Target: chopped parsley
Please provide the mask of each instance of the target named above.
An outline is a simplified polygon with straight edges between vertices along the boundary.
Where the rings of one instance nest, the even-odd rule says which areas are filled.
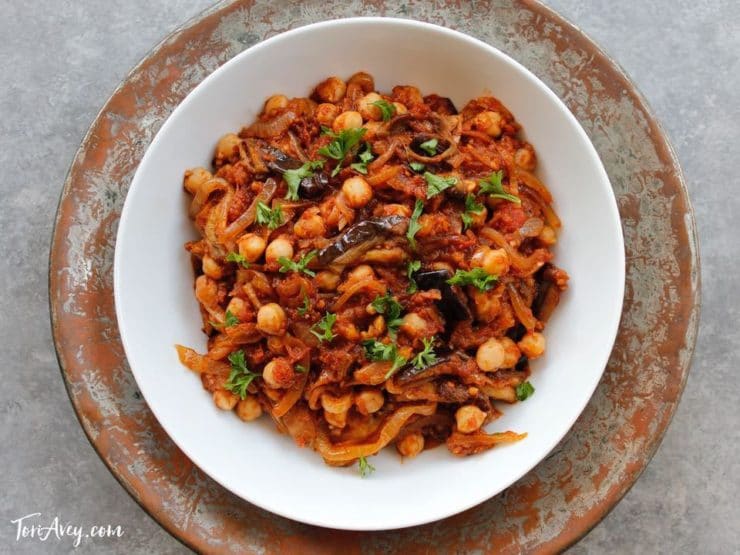
[[[279,205],[272,209],[262,201],[257,202],[256,216],[256,220],[258,224],[267,226],[271,230],[277,229],[279,227],[284,223],[284,216],[281,208]]]
[[[368,171],[367,167],[368,163],[374,159],[372,152],[371,147],[369,143],[365,142],[364,150],[358,154],[360,162],[352,163],[350,167],[361,174],[366,175]]]
[[[410,162],[409,165],[410,167],[413,171],[418,173],[424,171],[426,166],[423,163],[419,162]]]
[[[297,313],[301,316],[305,316],[310,308],[310,300],[308,296],[304,294],[303,302],[301,306],[297,308]]]
[[[283,177],[289,187],[285,197],[288,200],[295,201],[299,200],[299,188],[301,180],[305,178],[312,177],[314,174],[313,170],[322,168],[326,160],[317,160],[304,163],[300,168],[288,170],[284,172]]]
[[[458,179],[454,176],[446,177],[439,176],[425,170],[424,177],[428,186],[426,195],[428,199],[433,197],[439,194],[445,190],[453,186],[457,183]]]
[[[423,350],[416,354],[411,360],[412,365],[416,368],[421,370],[430,366],[436,363],[438,359],[433,347],[435,337],[433,336],[429,338],[422,339],[424,347]]]
[[[304,366],[300,364],[297,364],[294,366],[295,372],[301,373],[305,373],[308,372],[308,369]]]
[[[463,224],[463,230],[469,229],[473,222],[473,216],[483,214],[484,206],[475,200],[475,196],[471,194],[467,194],[465,200],[465,210],[461,217]]]
[[[226,310],[225,317],[225,326],[228,327],[232,327],[241,323],[238,317],[235,316],[230,310]]]
[[[498,277],[487,272],[483,268],[477,267],[469,271],[466,271],[458,269],[452,277],[446,281],[449,284],[462,286],[467,285],[471,285],[482,291],[488,291],[497,283]]]
[[[318,322],[311,327],[310,332],[317,337],[320,342],[326,341],[327,342],[331,342],[336,336],[332,330],[334,324],[337,318],[336,314],[330,313],[327,312]]]
[[[418,290],[418,286],[416,282],[413,277],[413,274],[418,271],[421,267],[421,261],[416,260],[414,261],[409,261],[407,267],[407,276],[409,280],[409,284],[407,288],[407,293],[414,293]]]
[[[363,340],[363,346],[365,350],[365,355],[368,360],[373,361],[393,362],[385,376],[385,380],[389,378],[400,368],[408,362],[407,359],[399,354],[397,345],[394,343],[383,343],[375,339]]]
[[[228,262],[233,262],[241,265],[245,268],[249,268],[249,263],[244,256],[236,252],[229,252],[224,259]]]
[[[360,456],[358,460],[359,471],[361,478],[365,478],[375,471],[375,467],[370,464],[364,456]]]
[[[372,103],[372,105],[378,107],[381,112],[382,117],[383,121],[388,121],[395,115],[396,111],[396,107],[391,103],[383,99],[377,101]]]
[[[322,133],[333,138],[332,142],[318,150],[319,154],[335,160],[338,162],[332,173],[332,177],[337,175],[341,169],[343,162],[347,155],[357,147],[366,131],[364,127],[356,128],[346,129],[337,134],[327,127],[322,127]]]
[[[422,213],[424,207],[423,200],[417,199],[415,203],[415,207],[409,222],[408,230],[407,231],[406,236],[409,242],[414,250],[416,249],[416,243],[415,236],[421,227],[418,221],[419,218]]]
[[[396,333],[402,322],[400,315],[403,308],[401,304],[389,293],[385,295],[376,297],[372,302],[371,305],[377,313],[382,314],[385,318],[390,337],[395,337]]]
[[[229,354],[228,359],[231,364],[231,371],[225,384],[224,388],[238,395],[241,399],[245,399],[247,394],[247,388],[255,378],[261,377],[259,374],[251,372],[247,366],[243,350],[239,350]]]
[[[438,139],[434,138],[419,144],[419,148],[426,152],[430,156],[435,156],[437,152]]]
[[[526,400],[528,398],[535,392],[535,388],[532,386],[530,382],[526,381],[521,383],[516,386],[516,396],[517,400],[522,401]]]
[[[282,273],[286,273],[291,271],[305,274],[311,277],[315,277],[316,273],[307,268],[308,263],[318,254],[318,250],[312,250],[301,257],[298,262],[296,262],[285,257],[279,257],[277,262],[281,265],[279,271]]]
[[[487,194],[491,197],[507,200],[516,204],[521,204],[521,200],[516,196],[508,193],[504,190],[502,182],[503,176],[503,169],[493,173],[488,178],[479,181],[480,189],[480,194]]]

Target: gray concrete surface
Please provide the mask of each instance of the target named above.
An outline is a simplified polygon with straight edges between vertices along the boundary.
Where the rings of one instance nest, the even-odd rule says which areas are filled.
[[[85,526],[97,523],[119,525],[125,530],[122,538],[82,542],[78,553],[181,553],[187,550],[144,513],[111,476],[83,436],[64,390],[53,352],[48,320],[46,263],[53,216],[68,164],[94,115],[125,74],[161,37],[208,5],[208,0],[57,1],[52,3],[0,0],[0,65],[5,71],[0,95],[0,334],[3,340],[0,398],[0,553],[72,552],[72,540],[16,539],[16,527],[10,520],[38,511],[48,523],[55,517]],[[596,553],[740,553],[740,332],[740,301],[734,286],[740,274],[740,248],[734,232],[740,201],[737,189],[740,130],[740,4],[735,0],[656,0],[649,2],[550,0],[549,4],[576,23],[618,60],[646,96],[674,142],[689,184],[699,226],[703,263],[703,311],[701,331],[692,371],[680,407],[658,453],[635,487],[601,524],[570,551],[575,554]]]

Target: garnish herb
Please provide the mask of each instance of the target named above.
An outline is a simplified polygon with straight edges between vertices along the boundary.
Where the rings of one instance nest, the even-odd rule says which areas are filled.
[[[518,384],[515,391],[516,397],[519,401],[523,401],[530,397],[535,391],[535,389],[530,382],[526,381],[525,382]]]
[[[294,366],[295,372],[301,373],[305,373],[309,370],[306,367],[300,364],[297,364]]]
[[[359,153],[358,157],[361,161],[351,164],[350,167],[361,174],[366,175],[368,171],[367,167],[368,163],[374,159],[371,148],[370,144],[366,142],[363,151]]]
[[[418,173],[423,171],[426,167],[424,163],[418,162],[410,162],[409,165],[412,170]]]
[[[369,339],[362,342],[365,349],[365,355],[368,360],[373,361],[380,361],[393,362],[385,376],[385,380],[389,378],[400,368],[409,361],[399,354],[397,345],[394,343],[383,343],[374,339]]]
[[[372,103],[372,104],[380,109],[382,116],[383,121],[388,121],[395,115],[396,111],[396,107],[391,103],[383,99],[377,101]]]
[[[517,196],[507,193],[504,189],[502,184],[503,174],[503,170],[501,170],[492,173],[488,178],[479,181],[480,189],[480,194],[487,194],[491,197],[507,200],[516,204],[521,204],[521,200]]]
[[[310,300],[306,294],[303,299],[303,301],[302,306],[298,307],[297,309],[297,313],[301,316],[305,316],[310,308]]]
[[[279,257],[277,262],[281,265],[279,271],[282,273],[286,273],[291,271],[305,274],[311,277],[315,277],[316,273],[307,268],[307,264],[318,254],[318,250],[312,250],[301,257],[298,262],[296,262],[285,257]]]
[[[413,277],[413,274],[418,271],[421,267],[421,261],[416,260],[414,261],[409,261],[407,267],[407,276],[409,280],[409,284],[407,288],[407,293],[414,293],[418,290],[418,286],[416,282]]]
[[[471,194],[467,194],[465,200],[465,212],[461,216],[463,224],[463,230],[467,230],[472,224],[474,215],[480,215],[483,211],[485,207],[481,204],[476,202],[475,196]]]
[[[382,314],[385,318],[390,337],[395,337],[396,333],[402,322],[400,315],[403,308],[399,302],[388,293],[386,295],[377,297],[372,301],[371,306],[375,309],[377,313]]]
[[[419,217],[422,213],[424,207],[423,200],[417,199],[415,203],[415,207],[409,222],[408,230],[407,231],[406,236],[409,242],[414,250],[416,249],[416,243],[415,236],[421,227],[418,222]]]
[[[231,364],[231,371],[226,383],[224,384],[224,388],[238,395],[241,399],[245,399],[247,394],[247,389],[254,379],[261,376],[259,374],[251,372],[247,366],[243,350],[239,350],[229,354],[228,359]]]
[[[271,230],[277,229],[279,227],[284,223],[284,216],[281,208],[279,205],[272,209],[262,201],[257,202],[256,219],[258,224],[267,226]]]
[[[338,161],[336,166],[332,173],[332,177],[337,175],[341,169],[342,164],[347,155],[359,144],[366,130],[365,128],[353,128],[344,130],[337,134],[332,131],[328,128],[322,126],[322,133],[333,138],[332,142],[318,150],[319,154]]]
[[[453,176],[447,177],[438,176],[430,172],[426,171],[424,177],[427,183],[427,199],[431,198],[439,194],[445,190],[453,186],[458,182],[457,178]]]
[[[327,312],[318,322],[311,327],[310,332],[317,337],[320,342],[331,342],[336,336],[332,330],[334,324],[337,318],[336,314],[330,313]]]
[[[420,144],[419,147],[424,151],[430,156],[436,155],[438,142],[437,138],[433,138]]]
[[[411,360],[412,365],[420,370],[428,367],[437,362],[437,356],[433,348],[435,337],[433,336],[429,338],[422,339],[424,347],[423,350],[416,354]]]
[[[285,197],[288,200],[295,201],[299,200],[299,186],[302,179],[314,176],[313,170],[322,168],[326,160],[316,160],[304,163],[300,168],[288,170],[282,175],[288,186],[288,190]]]
[[[370,464],[364,456],[360,456],[358,460],[359,471],[361,478],[365,478],[375,471],[375,467]]]
[[[233,262],[241,265],[245,268],[249,268],[249,263],[244,256],[236,252],[229,252],[224,259],[228,262]]]
[[[497,283],[498,277],[488,273],[482,268],[477,267],[469,271],[460,270],[456,270],[455,274],[449,279],[447,281],[448,284],[462,286],[467,285],[471,285],[482,291],[488,291]]]
[[[226,310],[225,317],[225,326],[228,327],[232,327],[236,325],[240,324],[240,322],[239,318],[234,315],[230,310]]]

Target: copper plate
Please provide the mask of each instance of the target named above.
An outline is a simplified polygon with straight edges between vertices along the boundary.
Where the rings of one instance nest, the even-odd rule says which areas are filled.
[[[694,219],[680,169],[666,137],[638,92],[619,67],[580,31],[547,8],[529,1],[404,3],[373,1],[314,0],[301,2],[259,0],[221,4],[190,21],[154,49],[126,78],[95,119],[73,162],[61,196],[50,260],[50,292],[53,332],[62,373],[74,408],[91,443],[116,477],[142,507],[178,539],[197,550],[212,552],[378,553],[393,550],[404,552],[554,552],[574,543],[601,520],[633,484],[654,453],[675,410],[687,376],[696,335],[699,311],[699,266]],[[117,330],[112,287],[112,263],[118,219],[131,178],[156,131],[184,96],[220,64],[257,42],[291,28],[324,19],[359,15],[383,15],[415,18],[457,29],[498,47],[531,69],[564,100],[589,134],[601,156],[618,199],[627,250],[626,296],[620,331],[604,377],[584,413],[558,447],[528,475],[496,497],[471,510],[439,522],[400,531],[362,533],[316,528],[281,518],[242,501],[209,479],[176,448],[143,402],[126,361]]]

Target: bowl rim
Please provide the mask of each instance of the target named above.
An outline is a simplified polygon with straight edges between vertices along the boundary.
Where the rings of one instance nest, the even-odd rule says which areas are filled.
[[[209,74],[188,93],[169,115],[151,141],[143,155],[132,178],[120,216],[116,237],[113,270],[113,290],[115,307],[122,307],[121,290],[121,254],[132,204],[130,200],[141,187],[137,186],[153,150],[160,142],[165,131],[195,97],[207,89],[209,83],[250,54],[268,48],[286,39],[336,26],[361,24],[384,25],[422,29],[432,33],[439,33],[468,43],[483,50],[514,68],[534,86],[549,97],[570,122],[576,132],[583,140],[599,175],[599,186],[604,186],[609,200],[608,217],[620,248],[614,253],[619,255],[618,266],[620,273],[617,281],[619,289],[614,295],[620,300],[614,309],[616,315],[610,315],[612,321],[604,328],[603,337],[609,347],[592,366],[601,368],[597,377],[580,403],[576,414],[561,433],[552,434],[550,444],[542,456],[512,473],[508,485],[494,492],[487,491],[462,503],[456,503],[451,509],[439,510],[432,516],[431,511],[421,518],[410,518],[392,525],[381,525],[358,523],[354,525],[340,524],[297,514],[282,505],[277,505],[263,499],[258,501],[207,471],[193,454],[170,434],[168,421],[159,417],[158,410],[149,401],[143,388],[139,388],[149,408],[168,436],[189,459],[212,479],[238,497],[275,514],[303,523],[343,530],[358,531],[392,530],[426,524],[463,512],[499,494],[518,481],[546,458],[569,431],[585,409],[603,375],[615,342],[620,323],[624,299],[626,262],[624,238],[616,198],[607,173],[593,144],[578,120],[559,97],[543,82],[523,65],[501,50],[465,33],[436,24],[410,19],[375,16],[362,16],[327,20],[293,28],[268,38],[238,53]],[[115,310],[122,344],[128,360],[131,350],[125,331],[126,327],[122,310]],[[139,380],[135,365],[130,363],[131,371],[138,384]],[[443,503],[442,508],[451,506]]]

